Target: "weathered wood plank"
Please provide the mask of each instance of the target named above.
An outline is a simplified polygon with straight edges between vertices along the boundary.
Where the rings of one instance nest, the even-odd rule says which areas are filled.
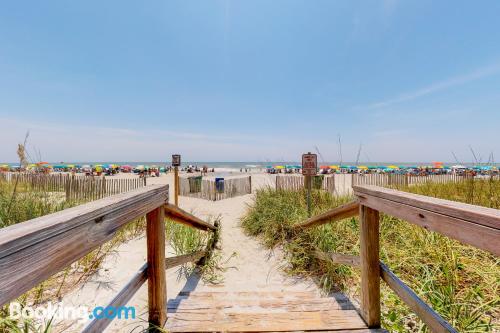
[[[206,253],[205,249],[201,251],[198,251],[193,253],[181,255],[173,257],[169,257],[165,259],[166,270],[167,269],[180,265],[190,262],[196,262],[202,258]]]
[[[139,289],[147,280],[147,262],[140,269],[121,291],[115,296],[108,306],[112,306],[116,308],[127,305],[127,303]],[[90,323],[87,326],[81,333],[86,333],[103,332],[106,327],[111,323],[112,319],[104,317],[103,318],[95,319]]]
[[[320,251],[316,251],[315,254],[318,259],[323,260],[328,260],[333,262],[334,263],[339,264],[350,265],[348,266],[358,267],[361,265],[361,261],[359,256],[353,255],[334,253],[325,253]]]
[[[380,263],[381,275],[382,278],[387,284],[404,302],[409,308],[413,310],[424,323],[429,327],[432,332],[440,333],[451,332],[458,333],[452,326],[423,301],[386,266],[382,263]]]
[[[146,217],[147,221],[146,233],[147,239],[147,259],[148,291],[148,310],[149,314],[148,319],[150,326],[150,331],[156,332],[161,327],[165,324],[167,311],[166,306],[167,296],[166,292],[165,253],[165,234],[164,211],[164,207],[160,207],[148,213]]]
[[[310,218],[303,222],[295,225],[293,227],[295,230],[308,228],[325,224],[359,215],[359,204],[356,200],[348,203],[330,210],[321,214]]]
[[[38,218],[5,228],[0,230],[0,306],[26,292],[99,246],[113,237],[118,229],[129,222],[164,204],[168,196],[168,186],[158,185],[144,188],[99,200]]]
[[[246,298],[244,299],[232,299],[228,298],[224,299],[216,298],[217,299],[205,298],[206,299],[196,298],[192,299],[186,298],[177,298],[168,302],[168,312],[190,312],[203,311],[207,312],[226,311],[237,312],[241,311],[254,313],[259,312],[269,312],[269,310],[286,312],[307,311],[348,310],[355,310],[354,306],[346,299],[342,299],[338,300],[332,297],[324,298],[294,298],[290,299],[282,298],[265,298],[253,299]]]
[[[362,315],[369,328],[376,328],[380,327],[380,277],[379,254],[379,212],[361,204],[359,210],[360,212],[360,248],[361,270],[361,309]]]
[[[343,330],[338,330],[332,331],[328,330],[324,331],[283,331],[279,333],[305,333],[309,332],[318,333],[389,333],[385,330],[381,328],[359,328],[361,329]],[[267,332],[270,333],[278,333],[276,332]]]
[[[316,298],[320,296],[318,293],[311,291],[289,291],[285,292],[279,291],[261,291],[257,292],[253,291],[222,291],[218,292],[204,291],[182,291],[177,295],[182,297],[197,298],[224,299],[233,299],[237,298],[239,299],[250,298],[254,299],[257,298],[259,299],[272,297],[273,298],[288,298],[286,299],[295,298]]]
[[[366,328],[365,324],[356,311],[352,310],[332,310],[328,311],[306,312],[276,313],[271,312],[267,313],[207,313],[169,313],[169,318],[166,328],[171,332],[263,332],[274,331],[278,332],[282,331],[313,330],[358,329]]]
[[[370,195],[363,194],[358,197],[361,204],[420,226],[427,230],[431,230],[462,242],[490,252],[496,255],[500,255],[500,230],[496,229],[457,218],[417,207]]]
[[[215,231],[216,227],[213,225],[204,221],[197,217],[171,204],[165,204],[165,216],[170,219],[176,222],[183,224],[202,230],[206,231],[211,230]]]
[[[357,196],[364,196],[368,195],[389,200],[411,206],[430,211],[458,219],[490,227],[496,229],[500,229],[500,210],[496,209],[463,203],[426,196],[385,188],[373,186],[353,186],[354,191]]]

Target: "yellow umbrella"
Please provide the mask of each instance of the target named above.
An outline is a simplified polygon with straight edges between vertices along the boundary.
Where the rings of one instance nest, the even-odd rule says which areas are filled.
[[[275,166],[276,169],[285,169],[285,167],[280,165],[279,166]]]
[[[358,166],[357,168],[361,170],[366,170],[369,168],[366,166]]]
[[[337,165],[330,165],[330,168],[333,169],[339,169],[339,166]]]
[[[388,168],[393,169],[399,169],[398,166],[393,165],[389,165]]]

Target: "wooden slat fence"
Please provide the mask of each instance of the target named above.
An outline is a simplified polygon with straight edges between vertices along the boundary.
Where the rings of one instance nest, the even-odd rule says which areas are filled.
[[[459,182],[471,178],[471,176],[460,175],[456,174],[428,175],[393,174],[353,174],[353,186],[362,185],[370,185],[386,187],[393,187],[397,188],[403,186],[430,183],[440,183]]]
[[[216,201],[252,193],[252,183],[251,176],[229,178],[225,178],[222,185],[217,185],[214,178],[203,178],[200,176],[195,176],[191,177],[180,177],[179,181],[180,187],[180,195],[199,198],[207,200]]]
[[[304,176],[300,175],[276,175],[276,190],[290,190],[299,191],[304,189]],[[317,189],[324,190],[328,192],[333,194],[335,190],[335,179],[334,175],[318,175],[313,178],[313,189]]]
[[[93,177],[77,176],[69,174],[47,174],[25,173],[0,173],[0,177],[5,181],[13,183],[17,181],[22,186],[26,186],[31,191],[56,192],[64,192],[67,201],[90,201],[100,199],[108,196],[130,191],[142,187],[146,185],[145,178],[133,178],[111,179],[103,177]]]

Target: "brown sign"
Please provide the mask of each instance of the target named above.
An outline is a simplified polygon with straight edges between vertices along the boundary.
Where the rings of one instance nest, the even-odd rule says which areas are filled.
[[[315,154],[308,153],[302,155],[302,174],[305,176],[313,176],[317,174],[317,155]]]
[[[181,155],[177,154],[173,154],[172,157],[172,166],[176,167],[181,166]]]

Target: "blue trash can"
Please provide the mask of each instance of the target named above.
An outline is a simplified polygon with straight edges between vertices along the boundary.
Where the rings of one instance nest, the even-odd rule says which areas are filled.
[[[215,182],[216,188],[217,193],[224,193],[224,178],[215,178]]]

